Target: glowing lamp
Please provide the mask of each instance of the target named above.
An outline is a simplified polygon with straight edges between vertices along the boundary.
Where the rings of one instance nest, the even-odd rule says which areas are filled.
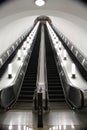
[[[42,6],[46,4],[44,3],[47,1],[43,0],[35,0],[35,4],[38,6]]]
[[[64,60],[68,59],[67,58],[67,53],[65,49],[64,48],[63,54],[64,52]]]
[[[70,126],[72,127],[70,128],[75,129],[75,126],[73,125]]]
[[[74,63],[72,63],[72,78],[75,78],[76,76],[76,68]]]
[[[12,78],[12,66],[11,62],[8,66],[8,77],[9,79]]]
[[[25,40],[23,47],[24,50],[26,50],[26,42]]]
[[[61,46],[62,48],[61,43],[61,42],[59,40],[59,50],[61,50]]]
[[[12,130],[12,125],[9,125],[9,130]]]
[[[21,52],[22,51],[18,50],[18,60],[21,60]]]

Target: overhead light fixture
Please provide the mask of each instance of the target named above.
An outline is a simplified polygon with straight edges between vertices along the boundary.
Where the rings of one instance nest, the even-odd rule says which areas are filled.
[[[46,4],[44,3],[47,1],[43,0],[35,0],[35,4],[38,6],[42,6]]]

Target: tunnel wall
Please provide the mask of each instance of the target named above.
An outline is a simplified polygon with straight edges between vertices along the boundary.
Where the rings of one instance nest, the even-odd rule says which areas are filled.
[[[57,29],[61,31],[66,37],[70,39],[71,43],[72,41],[74,45],[79,49],[80,49],[84,56],[85,55],[86,57],[87,51],[87,43],[86,45],[87,39],[87,23],[86,21],[79,18],[78,17],[67,14],[66,13],[66,17],[65,19],[65,14],[62,14],[61,17],[49,16],[51,19],[53,23],[53,24],[56,28]],[[4,20],[0,20],[0,26],[1,24],[0,33],[0,54],[8,48],[19,36],[27,30],[33,25],[34,21],[37,17],[38,16],[29,16],[21,18],[19,16],[21,15],[14,16],[14,15],[9,17],[2,19]]]
[[[34,22],[34,19],[36,18],[32,17],[28,17],[20,19],[14,21],[13,23],[13,21],[6,25],[2,25],[2,26],[0,29],[0,55],[12,44],[25,32],[29,30],[31,30],[29,29],[33,26]],[[2,24],[2,22],[0,23]],[[6,19],[5,20],[6,22]]]

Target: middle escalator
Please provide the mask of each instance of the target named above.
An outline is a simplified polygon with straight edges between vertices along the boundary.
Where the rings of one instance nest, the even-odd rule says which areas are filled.
[[[33,50],[31,54],[31,55],[28,66],[26,72],[22,86],[20,94],[16,103],[13,108],[14,109],[21,109],[25,110],[26,109],[30,109],[32,108],[33,98],[34,92],[36,88],[37,72],[38,60],[39,54],[40,40],[41,30],[41,26],[40,26],[37,33],[36,40],[34,41],[35,43]]]
[[[65,99],[62,86],[61,83],[59,75],[57,68],[56,63],[54,56],[54,55],[50,41],[47,30],[45,27],[45,36],[46,50],[46,58],[47,70],[47,74],[48,88],[49,100],[52,104],[52,102],[62,103],[60,102],[65,103]]]

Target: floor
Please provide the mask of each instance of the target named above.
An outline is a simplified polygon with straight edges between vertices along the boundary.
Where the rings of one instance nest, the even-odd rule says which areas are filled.
[[[20,110],[12,110],[5,112],[0,112],[0,130],[39,130],[37,129],[46,130],[87,130],[87,111],[74,111],[70,109],[59,109],[57,110],[50,110],[50,112],[44,113],[43,118],[43,128],[37,128],[37,123],[38,125],[37,118],[37,114],[32,112],[31,110],[25,110],[27,111],[23,110],[19,111]]]

